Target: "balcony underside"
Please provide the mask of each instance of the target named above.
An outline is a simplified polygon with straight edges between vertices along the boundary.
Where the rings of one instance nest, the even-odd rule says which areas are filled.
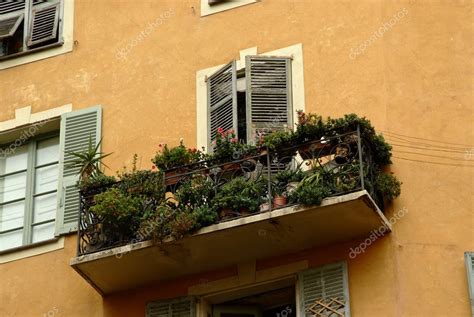
[[[168,241],[161,244],[155,244],[149,241],[134,244],[73,258],[70,263],[78,272],[102,294],[108,294],[148,284],[235,265],[239,263],[292,253],[317,246],[334,244],[366,237],[374,230],[386,226],[386,232],[392,231],[389,222],[375,204],[369,194],[364,190],[340,196],[325,199],[321,206],[313,207],[292,206],[221,223],[204,228],[193,235],[177,241]]]

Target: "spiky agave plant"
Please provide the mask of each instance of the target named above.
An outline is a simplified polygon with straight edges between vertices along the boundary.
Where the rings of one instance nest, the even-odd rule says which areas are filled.
[[[91,176],[101,174],[102,172],[101,166],[108,167],[101,161],[106,157],[113,153],[109,153],[105,154],[99,150],[102,140],[102,139],[94,146],[92,141],[92,137],[90,137],[89,140],[88,148],[82,151],[65,151],[65,153],[74,157],[74,158],[68,165],[68,167],[73,168],[79,168],[80,182],[86,182]]]

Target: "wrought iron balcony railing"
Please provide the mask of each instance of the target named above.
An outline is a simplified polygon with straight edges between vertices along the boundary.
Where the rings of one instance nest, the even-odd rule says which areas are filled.
[[[303,203],[323,186],[324,190],[323,197],[335,196],[361,190],[366,190],[379,207],[383,209],[383,201],[375,186],[375,168],[372,157],[372,150],[369,144],[361,139],[359,131],[348,133],[275,150],[265,149],[251,155],[236,155],[235,160],[227,162],[203,161],[196,164],[179,167],[165,172],[161,184],[169,202],[175,205],[179,204],[178,198],[183,196],[185,188],[192,191],[195,185],[194,181],[204,182],[209,196],[198,198],[199,202],[214,210],[217,217],[216,222],[221,222],[258,213],[268,212],[280,208]],[[123,233],[106,230],[107,222],[92,211],[96,195],[115,187],[119,188],[120,182],[110,185],[81,192],[81,198],[78,237],[78,256],[150,239],[150,233],[139,230]],[[160,203],[155,197],[150,197],[142,202],[143,209],[155,210]],[[196,201],[187,204],[193,208]],[[234,190],[234,195],[228,195]],[[305,191],[303,186],[308,186]]]

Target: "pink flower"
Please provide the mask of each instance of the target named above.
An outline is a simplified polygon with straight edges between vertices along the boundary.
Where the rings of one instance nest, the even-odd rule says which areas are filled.
[[[232,138],[230,139],[231,143],[237,143],[238,139],[237,141],[237,138]]]
[[[219,127],[217,130],[218,133],[222,134],[224,131],[222,127]]]

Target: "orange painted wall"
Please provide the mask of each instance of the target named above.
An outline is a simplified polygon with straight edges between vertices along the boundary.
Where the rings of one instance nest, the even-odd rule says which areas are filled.
[[[200,0],[98,0],[76,0],[74,38],[77,42],[72,53],[0,71],[0,121],[14,118],[14,110],[31,104],[33,113],[72,102],[75,110],[98,104],[103,105],[103,150],[115,153],[107,161],[112,173],[131,161],[134,152],[140,156],[140,168],[149,168],[151,158],[160,142],[177,143],[182,136],[190,147],[196,144],[196,71],[238,58],[241,49],[257,46],[260,53],[299,43],[303,44],[306,109],[325,115],[336,116],[351,112],[367,116],[378,130],[445,142],[437,145],[474,148],[473,99],[473,48],[472,1],[364,1],[262,0],[258,3],[202,18],[199,13]],[[348,261],[352,316],[469,316],[470,310],[463,253],[474,249],[473,218],[474,158],[463,152],[420,152],[424,155],[410,154],[417,149],[395,145],[404,143],[393,135],[387,139],[394,144],[393,171],[403,182],[402,195],[387,214],[405,208],[409,211],[394,227],[392,235],[378,241],[353,261],[347,252],[359,242],[312,250],[283,258],[259,262],[259,266],[266,267],[303,258],[315,265],[343,259]],[[0,316],[42,316],[55,308],[56,316],[143,316],[146,301],[163,297],[172,297],[183,292],[201,277],[183,280],[166,288],[155,286],[102,299],[68,264],[75,253],[75,235],[66,238],[66,249],[0,265]],[[408,13],[353,60],[350,54],[394,15],[404,9]],[[148,24],[166,12],[171,16],[147,36],[139,37]],[[120,52],[133,42],[137,41],[123,59]],[[205,278],[212,280],[230,273],[220,272]]]

